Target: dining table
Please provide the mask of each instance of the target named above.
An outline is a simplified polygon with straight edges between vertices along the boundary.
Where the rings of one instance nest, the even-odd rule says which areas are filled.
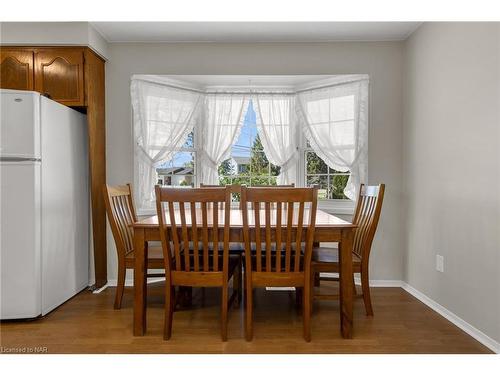
[[[340,330],[343,338],[352,338],[353,328],[353,298],[352,255],[354,232],[357,226],[323,210],[317,210],[314,237],[314,243],[329,242],[337,242],[339,250],[339,279],[340,283],[339,298]],[[160,231],[157,215],[140,219],[132,225],[134,233],[134,249],[135,255],[134,278],[134,299],[133,332],[134,336],[141,336],[146,333],[147,325],[147,260],[148,241],[160,241]],[[230,242],[243,243],[243,212],[238,209],[231,209],[230,218]],[[224,224],[224,214],[221,209],[219,217],[219,230],[223,230]],[[168,214],[164,225],[169,226]],[[190,226],[189,218],[187,214],[187,221],[186,226]],[[251,231],[253,223],[250,219],[249,224]],[[304,218],[310,217],[305,210]],[[253,214],[249,213],[249,217],[253,217]]]

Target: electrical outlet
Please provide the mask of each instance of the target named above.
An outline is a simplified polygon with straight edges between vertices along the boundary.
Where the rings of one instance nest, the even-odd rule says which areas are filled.
[[[436,257],[436,270],[440,272],[444,272],[444,257],[440,255],[437,254]]]

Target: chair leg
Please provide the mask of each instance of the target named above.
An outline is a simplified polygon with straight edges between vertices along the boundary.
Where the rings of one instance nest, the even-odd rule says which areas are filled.
[[[369,281],[368,270],[366,269],[361,271],[361,283],[363,295],[364,305],[365,305],[366,315],[371,316],[373,316],[373,311],[372,307],[370,294]]]
[[[310,283],[307,279],[305,285],[303,289],[303,323],[303,335],[306,342],[311,342],[311,329],[310,325],[311,309],[311,287]]]
[[[118,270],[117,284],[115,296],[114,309],[121,309],[122,300],[124,291],[124,285],[125,281],[126,269],[124,265],[119,265]]]
[[[245,290],[246,300],[245,324],[245,337],[247,341],[252,341],[253,337],[253,290],[251,284],[247,281]]]
[[[311,268],[310,288],[309,298],[310,302],[310,313],[312,317],[314,301],[315,289],[314,289],[316,285],[315,280],[316,282],[316,275],[320,275],[314,271],[314,268]]]
[[[227,284],[222,286],[222,291],[221,312],[221,335],[222,341],[227,341],[227,326],[228,304],[228,288]]]
[[[164,335],[164,340],[169,340],[171,336],[173,315],[175,302],[175,291],[174,287],[170,286],[167,283],[166,290],[165,300]]]

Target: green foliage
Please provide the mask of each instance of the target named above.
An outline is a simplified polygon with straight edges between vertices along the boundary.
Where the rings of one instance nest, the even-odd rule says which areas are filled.
[[[264,152],[263,146],[259,135],[257,134],[251,149],[251,164],[250,168],[253,176],[267,176],[269,172],[269,162]],[[270,172],[271,176],[275,176],[279,175],[280,171],[280,167],[272,164],[270,166]]]
[[[250,166],[243,172],[238,173],[229,159],[222,162],[219,166],[218,171],[220,176],[219,181],[219,185],[236,184],[251,186],[260,185],[276,185],[276,176],[278,176],[280,172],[280,167],[270,164],[264,152],[260,138],[257,134],[251,149]]]
[[[330,176],[330,182],[329,193],[330,199],[347,199],[343,192],[346,186],[347,182],[349,178],[349,175],[332,175],[334,176]]]
[[[218,168],[218,172],[220,176],[226,176],[235,174],[235,169],[233,164],[230,159],[226,159],[220,164]]]

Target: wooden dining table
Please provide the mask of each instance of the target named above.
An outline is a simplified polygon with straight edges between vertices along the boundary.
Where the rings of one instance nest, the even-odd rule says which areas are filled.
[[[353,297],[352,254],[354,232],[356,225],[321,210],[317,210],[314,239],[314,243],[327,242],[338,242],[340,271],[339,275],[340,285],[339,307],[340,315],[340,330],[343,338],[352,338],[353,324]],[[138,221],[133,224],[134,236],[135,263],[134,272],[134,311],[133,332],[135,336],[141,336],[146,333],[147,325],[147,286],[146,282],[147,268],[147,241],[160,241],[158,217],[152,216]],[[242,210],[232,208],[230,218],[230,242],[243,243],[243,223]],[[219,219],[219,228],[223,231],[224,221],[224,213],[220,210]],[[187,225],[190,226],[189,215],[186,215],[188,219]],[[305,211],[304,218],[310,217]],[[167,217],[166,226],[170,223]],[[252,221],[250,220],[249,224],[252,229]],[[252,212],[248,217],[254,217]]]

